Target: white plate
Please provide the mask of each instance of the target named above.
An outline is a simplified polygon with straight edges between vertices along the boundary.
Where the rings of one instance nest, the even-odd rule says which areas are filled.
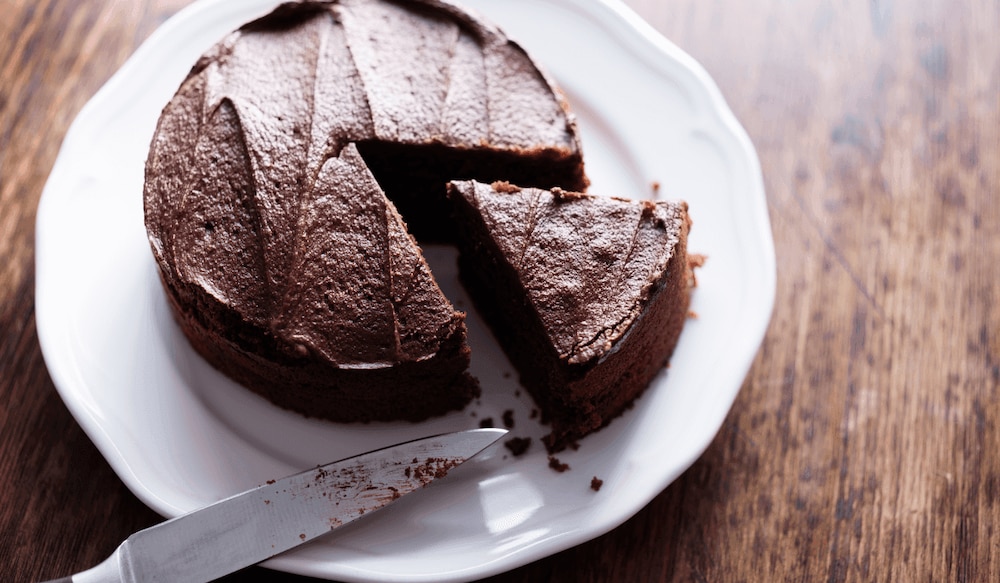
[[[46,363],[68,408],[129,488],[157,512],[170,517],[287,473],[387,444],[432,433],[478,426],[479,420],[514,410],[514,434],[536,438],[530,453],[515,460],[502,448],[380,513],[269,562],[268,566],[290,572],[349,581],[443,581],[479,578],[517,567],[605,533],[640,510],[701,455],[721,426],[764,335],[775,297],[775,261],[759,164],[752,145],[705,71],[616,0],[467,0],[467,4],[495,21],[532,53],[563,86],[578,114],[593,192],[648,197],[657,181],[662,196],[687,199],[694,222],[689,248],[708,255],[692,304],[699,317],[687,323],[671,365],[630,412],[559,458],[573,468],[564,474],[550,470],[538,438],[547,431],[530,418],[532,402],[519,391],[510,366],[474,312],[469,317],[474,372],[485,387],[484,397],[465,411],[422,424],[339,425],[306,419],[278,409],[228,381],[194,354],[169,316],[144,231],[141,198],[145,154],[159,113],[198,56],[226,33],[270,8],[274,1],[232,2],[209,0],[191,5],[162,26],[84,108],[68,133],[41,200],[37,220],[37,328]],[[460,307],[470,305],[456,281],[452,251],[433,248],[427,253],[439,282]],[[594,475],[605,482],[598,492],[589,487]]]

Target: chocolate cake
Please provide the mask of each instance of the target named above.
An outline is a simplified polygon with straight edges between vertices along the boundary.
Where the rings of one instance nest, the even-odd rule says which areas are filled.
[[[554,190],[515,187],[507,183],[488,184],[460,180],[449,185],[459,227],[460,275],[476,306],[520,374],[521,383],[529,390],[552,429],[544,440],[550,453],[556,453],[620,415],[644,390],[667,363],[687,316],[693,278],[685,247],[690,226],[686,203],[635,201]]]
[[[307,414],[341,421],[418,420],[464,406],[479,390],[466,371],[469,355],[463,318],[440,293],[407,229],[423,241],[449,241],[455,237],[444,187],[450,179],[509,180],[528,186],[586,188],[576,127],[562,97],[531,59],[499,30],[451,4],[437,1],[342,0],[290,3],[232,33],[200,58],[161,115],[147,159],[144,193],[146,229],[169,303],[181,328],[198,352],[221,371],[280,405]]]

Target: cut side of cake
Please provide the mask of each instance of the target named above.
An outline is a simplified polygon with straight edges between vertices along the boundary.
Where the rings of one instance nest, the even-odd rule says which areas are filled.
[[[634,402],[668,363],[688,314],[693,277],[686,250],[690,221],[685,203],[635,201],[554,190],[515,187],[505,182],[456,181],[449,185],[449,195],[455,207],[458,236],[460,276],[476,306],[519,373],[522,385],[532,394],[552,432],[544,438],[548,450],[553,453],[574,445],[578,439],[608,424]]]

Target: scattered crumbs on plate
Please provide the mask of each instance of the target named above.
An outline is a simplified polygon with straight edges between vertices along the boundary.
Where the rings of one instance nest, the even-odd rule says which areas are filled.
[[[505,428],[510,429],[514,428],[514,410],[508,409],[503,412],[502,418]]]
[[[523,455],[529,448],[532,441],[530,437],[514,437],[504,441],[504,446],[516,457]]]
[[[559,459],[555,457],[550,455],[548,458],[548,462],[549,467],[557,472],[561,473],[566,471],[570,469],[569,465],[560,461]]]
[[[492,428],[495,426],[492,417],[488,417],[481,419],[479,424],[480,428]]]
[[[599,479],[595,475],[590,482],[590,488],[596,492],[600,490],[603,484],[603,480]]]

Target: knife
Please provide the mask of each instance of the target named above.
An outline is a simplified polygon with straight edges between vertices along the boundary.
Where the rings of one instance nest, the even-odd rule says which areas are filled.
[[[480,452],[507,433],[504,429],[469,430],[429,437],[392,446],[315,468],[278,480],[270,480],[265,484],[135,533],[122,543],[108,559],[92,569],[48,583],[70,583],[207,582],[259,562],[304,543],[381,508],[445,475],[453,468]]]

